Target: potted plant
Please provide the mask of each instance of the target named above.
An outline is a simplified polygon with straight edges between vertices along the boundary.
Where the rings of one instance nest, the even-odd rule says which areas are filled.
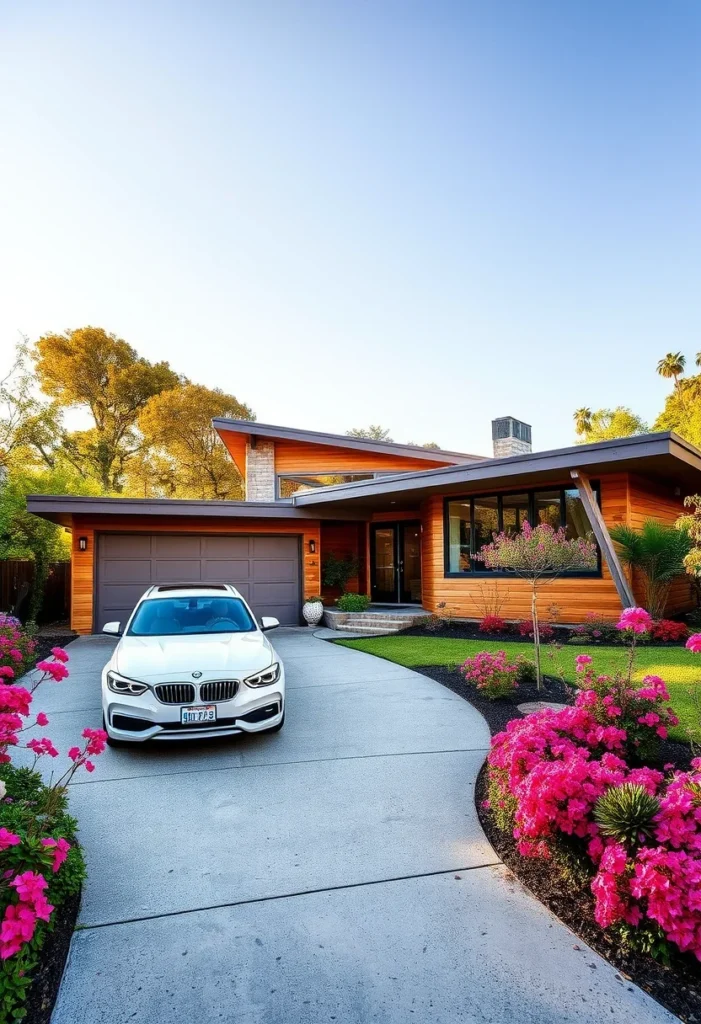
[[[308,626],[313,627],[317,626],[323,616],[324,610],[321,596],[317,595],[308,598],[303,605],[302,612],[304,618]]]

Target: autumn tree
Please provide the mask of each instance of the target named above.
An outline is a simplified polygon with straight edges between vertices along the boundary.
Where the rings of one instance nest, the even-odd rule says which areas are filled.
[[[253,412],[234,397],[218,389],[209,389],[201,385],[188,383],[176,388],[163,391],[145,404],[138,418],[138,427],[148,451],[169,462],[172,468],[176,496],[221,499],[243,499],[243,484],[235,465],[211,423],[213,418],[255,419]]]
[[[165,362],[151,363],[142,357],[125,341],[99,328],[89,326],[59,334],[47,334],[40,338],[35,347],[36,372],[40,388],[61,407],[76,407],[88,410],[94,425],[86,431],[76,432],[66,439],[66,455],[83,468],[87,465],[105,490],[120,490],[127,459],[140,447],[134,429],[138,416],[152,397],[181,384],[181,377]]]
[[[585,408],[579,409],[574,413],[575,425],[579,443],[592,443],[645,433],[649,430],[647,424],[627,407],[619,406],[613,409],[602,408],[593,412]]]
[[[653,430],[666,431],[674,431],[691,443],[697,446],[701,445],[701,375],[684,378],[679,388],[675,388],[667,397],[664,408],[653,425]]]

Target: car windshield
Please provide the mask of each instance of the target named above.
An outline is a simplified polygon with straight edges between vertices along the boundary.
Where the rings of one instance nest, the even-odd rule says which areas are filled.
[[[140,636],[164,636],[255,631],[256,626],[247,608],[240,599],[227,597],[194,596],[190,597],[175,597],[145,600],[138,606],[128,631],[129,635]]]

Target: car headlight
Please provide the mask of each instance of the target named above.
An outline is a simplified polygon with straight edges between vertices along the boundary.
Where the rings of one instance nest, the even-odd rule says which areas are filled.
[[[273,663],[271,666],[260,672],[245,678],[244,681],[248,686],[255,687],[267,686],[273,684],[279,680],[281,670],[279,663]]]
[[[117,694],[138,695],[143,694],[149,687],[145,684],[122,676],[115,672],[111,671],[107,673],[107,684],[109,689]]]

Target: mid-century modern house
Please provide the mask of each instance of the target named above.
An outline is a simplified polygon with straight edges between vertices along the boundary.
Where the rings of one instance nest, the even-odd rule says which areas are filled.
[[[639,594],[639,582],[619,563],[607,529],[622,522],[637,528],[649,516],[673,524],[683,508],[683,496],[701,491],[701,452],[673,433],[659,433],[541,452],[531,451],[531,427],[509,416],[493,421],[494,455],[489,457],[227,419],[214,420],[214,426],[245,481],[246,501],[31,496],[27,506],[32,513],[68,527],[72,534],[72,626],[80,633],[96,632],[109,620],[124,621],[145,589],[153,583],[229,581],[237,586],[258,615],[274,615],[284,624],[300,624],[302,600],[321,593],[331,602],[337,594],[322,590],[321,567],[328,555],[357,558],[360,570],[348,589],[365,593],[378,605],[411,605],[434,612],[440,605],[457,617],[478,618],[484,614],[484,596],[497,588],[503,599],[502,616],[521,619],[530,616],[528,585],[511,576],[488,571],[474,556],[496,530],[517,531],[524,521],[563,526],[570,537],[592,535],[599,547],[598,568],[556,579],[541,589],[541,615],[555,605],[560,623],[581,622],[589,611],[613,618]],[[671,589],[667,614],[681,613],[693,606],[692,586],[683,577]]]

